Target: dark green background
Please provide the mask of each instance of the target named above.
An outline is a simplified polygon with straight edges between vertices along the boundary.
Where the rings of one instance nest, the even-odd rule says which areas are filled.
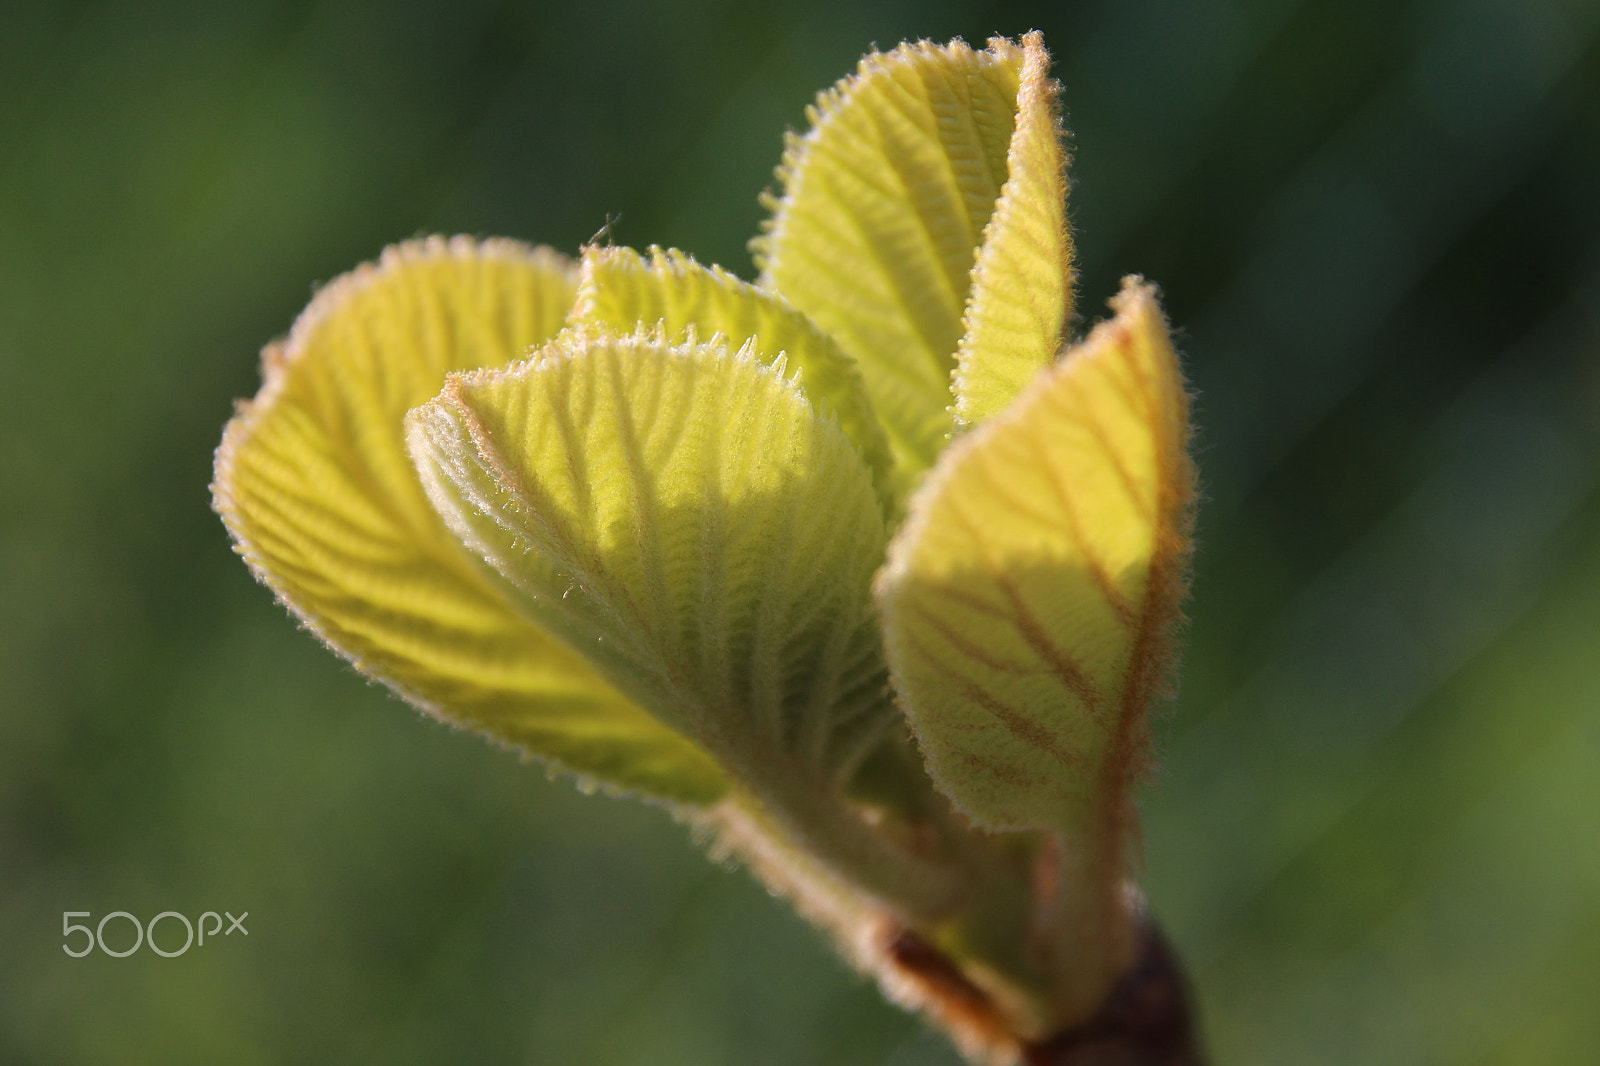
[[[1195,383],[1205,489],[1182,694],[1159,725],[1164,771],[1146,795],[1149,895],[1194,969],[1217,1064],[1600,1062],[1600,44],[1595,0],[1126,0],[1030,5],[795,0],[749,3],[16,3],[0,9],[0,1061],[26,1063],[945,1064],[953,1055],[844,969],[815,935],[740,874],[712,867],[659,810],[581,795],[487,744],[420,718],[322,651],[249,578],[208,507],[209,458],[232,399],[255,392],[257,348],[286,329],[312,289],[395,240],[430,231],[517,235],[571,251],[609,222],[620,243],[677,245],[742,272],[783,129],[872,43],[1045,30],[1077,138],[1072,201],[1089,319],[1129,270],[1160,281]],[[249,911],[248,929],[174,959],[64,955],[64,911]]]

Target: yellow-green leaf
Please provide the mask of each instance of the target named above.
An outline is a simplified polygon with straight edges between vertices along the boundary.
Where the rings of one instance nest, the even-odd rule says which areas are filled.
[[[914,504],[878,583],[896,686],[939,783],[969,815],[988,828],[1078,827],[1099,794],[1104,760],[1135,757],[1141,749],[1137,732],[1165,660],[1166,630],[1175,615],[1193,480],[1186,454],[1186,393],[1154,295],[1148,287],[1131,281],[1115,302],[1119,314],[1040,375],[1012,408],[952,445]]]
[[[435,395],[450,370],[503,364],[556,332],[572,302],[575,280],[570,263],[551,252],[510,242],[432,239],[400,245],[321,290],[283,343],[266,350],[261,391],[230,423],[217,454],[213,501],[253,571],[315,633],[358,668],[434,715],[482,731],[562,767],[616,786],[687,804],[711,802],[727,788],[722,774],[704,753],[620,695],[578,656],[516,612],[493,575],[456,540],[426,500],[403,445],[405,410]]]
[[[1065,159],[1057,99],[1060,86],[1048,77],[1049,57],[1037,32],[1022,38],[1023,64],[1017,103],[1016,128],[1008,149],[1006,184],[987,227],[975,267],[952,386],[956,420],[959,425],[973,425],[1001,411],[1058,352],[1071,311],[1072,249],[1065,218]]]
[[[889,457],[886,441],[854,362],[836,343],[780,297],[757,289],[716,266],[706,268],[681,251],[652,248],[648,259],[627,247],[591,247],[584,251],[573,321],[624,333],[660,325],[669,338],[679,338],[690,328],[703,340],[720,333],[734,349],[753,338],[753,355],[765,364],[785,355],[789,365],[802,371],[801,384],[814,405],[831,412],[866,461],[886,505],[891,501],[887,484]]]
[[[821,95],[810,114],[811,128],[804,136],[790,136],[778,175],[784,195],[768,202],[775,212],[753,247],[762,270],[760,286],[776,291],[835,338],[858,362],[876,410],[884,423],[902,485],[908,485],[931,464],[952,428],[950,386],[975,256],[1005,181],[1024,61],[1021,48],[997,38],[980,52],[958,40],[942,47],[925,41],[863,58],[857,73]]]
[[[1187,456],[1187,393],[1151,288],[1131,278],[1113,304],[1119,313],[1033,381],[1013,405],[955,442],[915,498],[877,584],[892,678],[935,782],[977,825],[993,829],[1059,830],[1064,857],[1058,903],[1063,951],[1080,960],[1061,991],[1068,1015],[1093,1009],[1130,960],[1134,930],[1124,888],[1135,821],[1130,792],[1147,759],[1147,710],[1161,687],[1184,580],[1194,474]]]
[[[428,493],[455,533],[510,582],[522,610],[585,654],[619,688],[700,744],[758,794],[804,779],[818,792],[849,769],[888,719],[884,671],[868,585],[887,538],[867,468],[835,422],[818,416],[779,362],[768,366],[719,342],[670,344],[661,332],[614,333],[566,330],[520,366],[451,377],[441,395],[409,416],[409,448]]]

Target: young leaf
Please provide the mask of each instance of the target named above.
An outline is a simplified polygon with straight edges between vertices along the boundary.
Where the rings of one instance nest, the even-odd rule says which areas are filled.
[[[952,386],[957,424],[971,426],[1002,410],[1057,353],[1071,309],[1072,249],[1065,219],[1065,159],[1057,100],[1060,86],[1048,77],[1049,58],[1037,31],[1022,38],[1023,63],[1017,102],[1016,128],[1008,148],[1006,184],[986,228],[976,262]]]
[[[761,363],[771,363],[781,355],[803,372],[801,384],[813,404],[831,411],[865,460],[886,506],[890,499],[887,483],[889,456],[886,441],[854,362],[834,341],[776,295],[763,292],[715,266],[706,269],[683,252],[652,248],[648,259],[627,247],[590,247],[583,254],[573,323],[600,326],[616,334],[659,325],[670,339],[681,336],[686,329],[695,329],[701,338],[721,333],[734,348],[753,338],[753,354]]]
[[[747,346],[736,354],[719,342],[669,344],[660,331],[626,335],[568,330],[512,369],[451,376],[442,394],[409,417],[409,448],[430,498],[458,536],[510,582],[520,609],[587,656],[618,687],[702,746],[759,793],[765,780],[809,781],[819,793],[850,768],[890,715],[868,584],[887,539],[868,470],[834,421],[819,417],[779,364],[763,366]]]
[[[876,585],[893,680],[936,784],[978,825],[992,829],[1059,830],[1065,855],[1059,898],[1066,955],[1082,957],[1067,974],[1069,1013],[1092,1010],[1130,960],[1134,934],[1123,890],[1134,820],[1130,791],[1147,758],[1147,710],[1160,689],[1184,581],[1193,475],[1187,455],[1187,402],[1180,372],[1152,289],[1131,278],[1113,304],[1118,314],[1037,378],[1009,409],[953,443],[913,502]]]
[[[287,341],[266,350],[261,391],[230,423],[216,457],[213,503],[257,577],[316,634],[357,667],[430,713],[490,734],[568,770],[662,799],[692,804],[712,802],[727,788],[721,772],[701,751],[621,696],[583,660],[519,615],[501,593],[497,579],[452,536],[424,496],[403,446],[403,413],[436,393],[448,370],[505,363],[558,329],[575,292],[572,266],[553,253],[509,242],[431,239],[388,248],[378,263],[362,267],[326,286],[297,321]]]
[[[981,53],[958,40],[942,47],[925,41],[863,58],[857,73],[821,95],[810,113],[811,129],[802,137],[791,135],[778,173],[784,195],[767,201],[775,213],[753,247],[762,270],[760,285],[779,293],[836,339],[858,361],[870,395],[887,431],[902,485],[908,485],[932,463],[952,428],[950,382],[977,249],[1007,177],[1008,152],[1015,126],[1024,52],[1008,41],[996,39]]]

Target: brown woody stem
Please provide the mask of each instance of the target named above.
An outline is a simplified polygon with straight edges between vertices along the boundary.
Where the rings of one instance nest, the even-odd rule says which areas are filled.
[[[1043,1041],[1024,1047],[1024,1062],[1029,1066],[1204,1066],[1187,981],[1168,942],[1147,918],[1142,928],[1140,956],[1128,973],[1120,980],[1100,1010],[1088,1020]]]

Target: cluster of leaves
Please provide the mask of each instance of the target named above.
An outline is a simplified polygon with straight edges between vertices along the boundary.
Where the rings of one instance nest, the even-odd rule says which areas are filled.
[[[846,953],[898,995],[938,1016],[974,1054],[1005,1055],[1091,1015],[1134,956],[1138,913],[1129,885],[1132,785],[1145,764],[1145,713],[1163,678],[1184,573],[1191,488],[1185,392],[1153,291],[1135,278],[1113,302],[1117,316],[1069,346],[1072,278],[1057,90],[1037,34],[1015,42],[916,44],[873,56],[817,101],[808,133],[789,140],[753,285],[675,251],[588,247],[578,263],[506,240],[433,239],[400,245],[322,289],[285,341],[266,349],[261,392],[230,423],[216,458],[215,505],[256,576],[327,645],[416,705],[609,788],[650,797],[702,825],[837,936]]]

